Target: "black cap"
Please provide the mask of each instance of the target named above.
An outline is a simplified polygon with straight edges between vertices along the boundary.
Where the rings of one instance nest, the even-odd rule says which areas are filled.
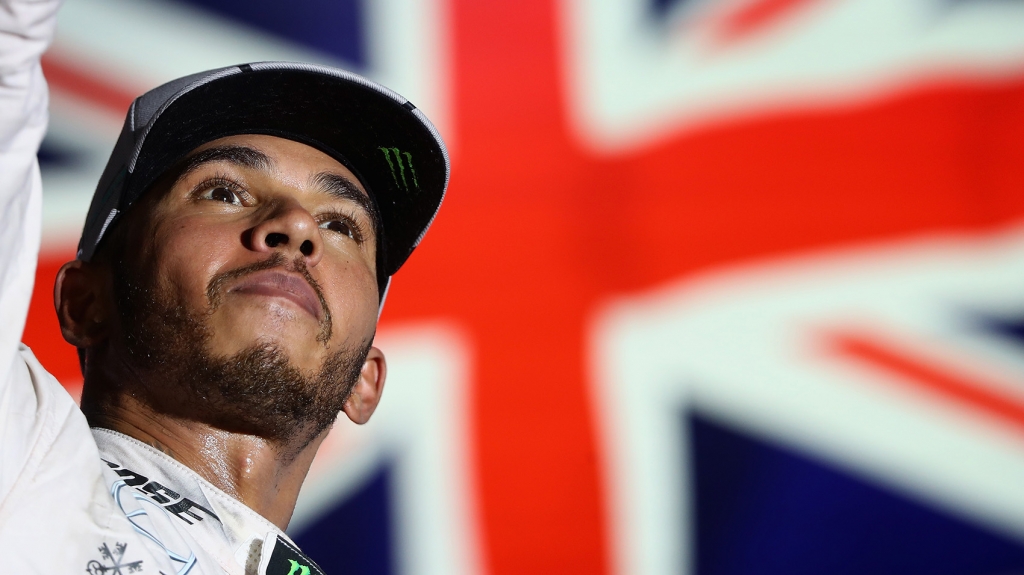
[[[196,147],[222,137],[243,134],[261,134],[282,137],[310,145],[337,159],[357,176],[380,211],[383,235],[378,241],[378,277],[382,302],[390,277],[403,265],[431,225],[445,194],[450,170],[448,153],[435,127],[412,103],[389,89],[345,70],[315,65],[285,62],[262,62],[222,68],[183,77],[158,87],[137,98],[130,107],[123,128],[93,196],[79,245],[77,259],[89,261],[111,225],[164,173]]]

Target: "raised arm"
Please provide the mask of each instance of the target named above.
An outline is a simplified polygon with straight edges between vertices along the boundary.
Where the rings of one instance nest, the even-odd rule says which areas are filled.
[[[0,387],[8,384],[13,362],[16,358],[31,295],[39,248],[41,219],[41,185],[36,154],[47,125],[47,90],[39,59],[53,37],[59,0],[0,0]]]

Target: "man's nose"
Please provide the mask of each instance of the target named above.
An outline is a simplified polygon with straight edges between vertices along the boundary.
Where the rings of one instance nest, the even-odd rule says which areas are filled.
[[[315,267],[322,257],[323,251],[322,239],[317,221],[311,213],[294,200],[284,200],[274,206],[268,217],[254,227],[251,236],[251,246],[253,250],[269,252],[280,251],[291,258],[301,256],[308,267]]]

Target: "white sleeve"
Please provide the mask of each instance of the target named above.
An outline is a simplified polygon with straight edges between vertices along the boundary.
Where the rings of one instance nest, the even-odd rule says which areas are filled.
[[[32,290],[39,249],[41,221],[41,185],[36,154],[47,125],[47,87],[41,71],[40,57],[52,38],[59,0],[0,0],[0,374],[8,374],[17,355]]]
[[[53,37],[59,0],[0,0],[0,511],[12,480],[26,464],[39,434],[41,419],[40,406],[53,404],[50,398],[41,398],[36,383],[40,378],[31,376],[26,356],[19,348],[32,290],[39,249],[41,222],[41,185],[36,154],[47,125],[47,87],[41,71],[40,56]],[[52,384],[52,376],[45,385]]]

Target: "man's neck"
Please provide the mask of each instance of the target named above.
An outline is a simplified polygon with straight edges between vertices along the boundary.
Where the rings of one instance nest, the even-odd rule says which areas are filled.
[[[302,438],[293,445],[284,445],[251,435],[226,431],[200,422],[184,420],[155,412],[148,406],[130,396],[121,396],[118,405],[104,405],[102,409],[89,409],[86,413],[91,427],[102,427],[117,431],[155,448],[190,468],[212,484],[240,501],[282,529],[286,528],[293,512],[299,491],[315,455],[327,432],[322,432],[311,441]]]

